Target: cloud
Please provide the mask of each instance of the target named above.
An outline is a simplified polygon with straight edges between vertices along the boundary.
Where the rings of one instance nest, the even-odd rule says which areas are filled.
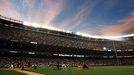
[[[80,11],[77,11],[75,15],[67,17],[68,18],[63,19],[59,26],[59,28],[63,29],[72,30],[77,27],[81,25],[83,24],[81,23],[85,23],[84,22],[91,13],[95,7],[99,2],[100,1],[95,1],[94,3],[90,2],[86,2],[88,3],[82,5],[79,10]]]
[[[101,35],[109,36],[122,35],[129,30],[134,29],[134,24],[125,24],[123,25],[112,26],[106,27],[105,28],[101,30]]]
[[[40,0],[42,1],[38,4],[34,2],[36,1],[30,0],[24,0],[23,3],[23,4],[27,9],[28,13],[26,14],[28,15],[26,21],[40,23],[38,24],[47,25],[45,26],[50,25],[51,25],[53,20],[54,20],[56,16],[58,16],[63,9],[64,5],[64,2],[60,0]],[[34,6],[36,6],[40,7],[38,8]]]
[[[16,19],[22,20],[28,22],[37,23],[43,25],[51,25],[53,20],[54,20],[56,16],[58,16],[63,9],[64,7],[64,3],[66,3],[62,0],[63,1],[59,0],[19,0],[21,1],[14,0],[16,1],[10,0],[0,0],[0,14],[4,16],[10,17]],[[15,5],[19,3],[20,3],[20,5]],[[17,10],[18,9],[20,10]]]
[[[16,19],[30,22],[35,23],[36,23],[47,26],[51,25],[52,27],[53,23],[53,19],[54,21],[58,15],[63,11],[65,7],[65,3],[67,3],[63,0],[20,0],[22,5],[18,6],[14,3],[13,4],[13,0],[0,0],[0,14],[4,16],[10,17]],[[85,22],[89,16],[89,19],[92,12],[93,12],[95,7],[101,2],[97,0],[93,1],[95,2],[89,2],[91,1],[85,3],[81,6],[80,7],[74,15],[71,15],[62,20],[59,24],[59,28],[61,29],[70,30],[74,30],[78,27],[79,28],[83,27],[83,30],[78,30],[84,32],[91,33],[95,34],[95,33],[99,35],[121,35],[129,33],[134,33],[134,12],[130,13],[130,16],[127,17],[123,19],[119,20],[116,21],[120,23],[116,25],[109,25],[100,26],[100,28],[93,26],[92,27],[87,24],[88,22],[85,23]],[[105,14],[108,11],[112,8],[113,8],[116,3],[117,2],[111,2],[112,0],[109,1],[105,4],[110,3],[103,9],[106,11],[103,11],[100,13],[102,16],[102,12]],[[16,9],[18,8],[22,8],[22,11]],[[18,2],[16,1],[18,0],[14,1],[14,2]],[[68,5],[67,7],[69,7]],[[22,17],[23,16],[25,17]],[[83,26],[84,25],[86,26]],[[86,27],[87,26],[89,27]],[[97,30],[98,29],[100,30]]]
[[[105,27],[100,30],[101,35],[105,35],[107,36],[111,35],[109,36],[114,35],[121,35],[126,34],[130,33],[128,34],[132,33],[130,34],[134,33],[134,16],[133,11],[131,15],[130,13],[130,16],[120,20],[117,21],[121,23],[117,25],[114,25]]]
[[[0,14],[7,17],[13,18],[19,20],[21,20],[22,19],[20,14],[16,9],[14,5],[11,1],[12,0],[0,0]]]

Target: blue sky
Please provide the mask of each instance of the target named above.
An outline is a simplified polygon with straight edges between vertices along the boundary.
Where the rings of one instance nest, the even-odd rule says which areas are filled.
[[[133,34],[134,32],[134,0],[0,0],[0,13],[1,15],[9,17],[27,22],[39,24],[45,27],[49,27],[47,26],[53,27],[59,29],[76,32],[80,32],[93,35],[102,35],[109,36],[120,35]]]

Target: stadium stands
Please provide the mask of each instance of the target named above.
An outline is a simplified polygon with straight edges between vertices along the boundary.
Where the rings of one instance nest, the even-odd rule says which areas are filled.
[[[1,67],[5,67],[9,68],[12,63],[14,66],[14,67],[19,68],[23,66],[23,65],[27,65],[31,66],[36,64],[38,67],[47,67],[57,65],[57,61],[58,63],[59,61],[61,66],[63,63],[67,65],[69,67],[73,67],[82,66],[83,64],[87,64],[89,66],[112,66],[116,65],[116,59],[106,59],[108,60],[104,59],[96,59],[98,60],[94,59],[88,59],[90,60],[85,59],[81,59],[75,58],[76,59],[70,58],[59,58],[61,59],[57,58],[44,58],[30,57],[26,57],[22,56],[24,57],[0,57],[0,67],[3,68]],[[130,58],[128,59],[119,59],[120,62],[118,63],[121,65],[134,65],[134,61],[131,60],[134,60]]]
[[[133,61],[134,55],[133,56],[134,50],[134,36],[125,38],[127,40],[122,41],[118,41],[103,39],[97,39],[86,37],[81,36],[73,33],[69,33],[58,31],[51,30],[26,26],[20,21],[9,19],[4,19],[7,17],[0,16],[0,56],[1,54],[0,61],[0,66],[4,65],[9,66],[11,63],[18,66],[15,67],[19,67],[25,64],[29,64],[28,63],[32,64],[36,64],[40,66],[44,64],[50,65],[50,62],[53,62],[54,65],[57,61],[61,61],[61,63],[67,62],[65,63],[68,64],[72,66],[76,66],[81,65],[85,63],[89,65],[115,65],[116,62],[117,64],[117,58],[118,60],[118,64],[123,65],[128,64],[126,65],[134,64],[134,59]],[[9,56],[17,56],[15,57],[7,57]],[[29,57],[24,57],[26,56],[30,56]],[[35,58],[35,57],[39,57],[40,58]],[[46,57],[47,58],[42,58],[42,57]],[[58,58],[62,58],[63,59],[58,59]],[[53,60],[54,61],[56,62],[54,64]],[[25,56],[21,57],[19,56]],[[53,58],[56,57],[56,59]],[[80,59],[77,58],[82,58]]]

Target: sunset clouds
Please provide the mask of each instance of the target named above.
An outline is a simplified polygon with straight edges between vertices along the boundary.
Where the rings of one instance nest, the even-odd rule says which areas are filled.
[[[0,0],[0,14],[4,16],[9,17],[16,19],[21,20],[21,14],[17,11],[15,7],[12,3],[11,0]]]
[[[75,32],[79,32],[86,33],[93,35],[109,36],[118,35],[133,34],[134,32],[134,0],[114,0],[116,1],[110,0],[0,0],[0,14],[4,16],[12,18],[26,22],[28,22],[32,24],[36,24],[41,25],[40,27],[46,27],[50,26],[53,27],[57,27],[57,29]]]
[[[59,27],[64,29],[68,28],[66,29],[72,30],[81,25],[83,25],[87,18],[95,7],[95,6],[100,2],[95,0],[94,3],[87,2],[87,3],[82,5],[81,7],[80,5],[80,9],[72,16],[70,16],[62,20],[62,22],[61,22]]]
[[[113,35],[121,35],[129,33],[129,34],[132,33],[130,34],[134,33],[134,13],[133,15],[134,12],[132,12],[129,17],[127,17],[118,21],[119,22],[121,23],[119,25],[115,25],[107,26],[102,29],[101,29],[100,33],[101,31],[101,35],[108,35],[106,36],[110,35],[108,36]],[[132,32],[129,32],[130,31]]]
[[[23,0],[24,4],[23,2],[23,5],[26,6],[28,13],[27,12],[27,17],[26,21],[35,22],[36,22],[43,25],[51,25],[51,23],[55,18],[62,10],[64,6],[62,5],[64,5],[63,1],[57,0],[40,0],[40,2],[37,6],[39,7],[36,7],[36,3],[32,0]]]

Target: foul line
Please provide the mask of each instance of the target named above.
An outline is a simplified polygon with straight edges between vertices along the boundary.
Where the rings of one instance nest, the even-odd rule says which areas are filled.
[[[23,73],[30,75],[46,75],[44,74],[43,74],[32,72],[27,71],[18,69],[15,69],[15,71]]]

